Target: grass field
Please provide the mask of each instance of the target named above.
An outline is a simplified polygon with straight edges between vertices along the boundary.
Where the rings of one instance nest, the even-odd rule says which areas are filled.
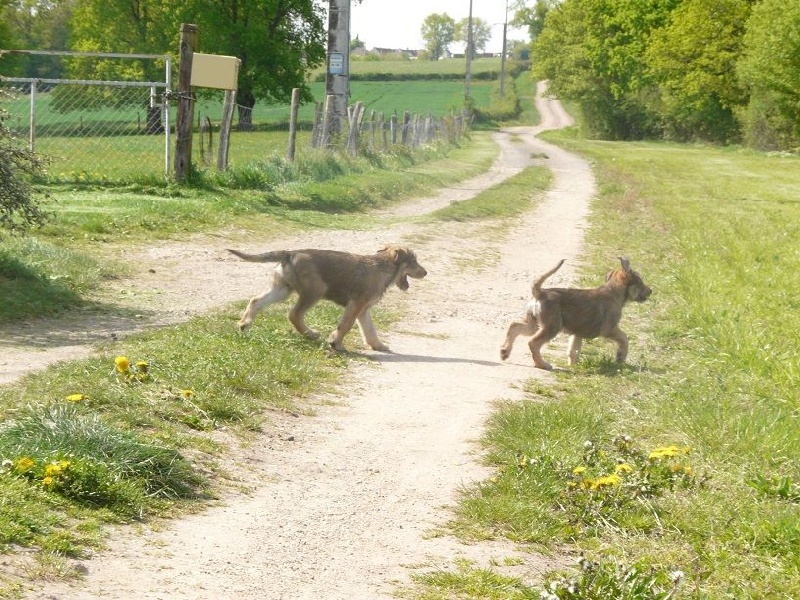
[[[528,384],[529,401],[503,403],[491,418],[484,442],[496,475],[466,493],[452,527],[468,537],[500,537],[585,558],[571,570],[548,575],[553,598],[800,598],[800,430],[797,426],[800,356],[786,340],[787,331],[800,331],[800,313],[795,292],[800,283],[800,159],[738,150],[663,144],[590,142],[552,133],[553,138],[588,157],[595,166],[601,191],[594,204],[585,271],[587,286],[608,266],[608,257],[625,252],[655,291],[646,309],[624,317],[635,354],[627,367],[610,363],[602,343],[587,347],[577,368],[557,374],[557,385]],[[472,598],[531,598],[529,587],[468,569],[455,579],[434,574],[423,579],[427,599],[451,598],[458,592]]]
[[[49,93],[37,95],[37,123],[36,150],[52,158],[48,173],[58,181],[118,181],[135,179],[142,176],[163,177],[165,172],[171,173],[175,142],[173,135],[167,144],[163,135],[135,134],[143,131],[145,116],[141,107],[104,108],[99,110],[83,110],[60,113],[51,110]],[[463,81],[353,81],[351,85],[352,102],[362,101],[367,109],[365,120],[378,119],[382,112],[387,121],[394,112],[402,120],[404,112],[441,117],[459,113],[464,102],[465,86]],[[289,106],[257,102],[253,112],[253,121],[257,131],[247,132],[232,131],[228,163],[233,167],[242,167],[273,154],[285,155],[288,145]],[[200,96],[195,109],[196,132],[193,142],[194,162],[199,169],[214,167],[219,143],[218,134],[222,110],[222,97],[218,94],[211,98]],[[314,102],[301,106],[298,115],[301,131],[296,146],[302,150],[310,145],[310,130],[314,121]],[[477,107],[489,107],[497,83],[476,80],[470,84],[470,94]],[[9,123],[26,128],[30,108],[26,96],[7,104],[12,117]],[[325,101],[325,83],[313,82],[310,86],[314,99]],[[210,137],[199,134],[200,126],[208,118],[212,125]],[[176,115],[173,107],[170,120],[175,125]],[[27,138],[28,132],[25,128],[20,134]]]

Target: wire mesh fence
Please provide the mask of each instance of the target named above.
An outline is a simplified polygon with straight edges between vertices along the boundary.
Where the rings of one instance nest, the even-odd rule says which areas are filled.
[[[0,83],[6,92],[4,106],[8,112],[7,127],[18,137],[28,141],[29,148],[50,158],[49,173],[56,179],[77,180],[88,177],[115,180],[124,174],[163,175],[168,167],[169,137],[169,113],[162,109],[163,84],[112,82],[15,81],[6,79]]]
[[[167,64],[164,82],[24,79],[5,77],[0,59],[0,89],[11,95],[0,94],[0,104],[10,115],[5,124],[35,151],[50,158],[48,171],[52,179],[65,181],[98,180],[115,181],[170,176],[177,108],[171,84],[169,57],[142,55],[105,55],[88,53],[91,60],[142,60]],[[296,144],[299,149],[321,148],[353,154],[363,151],[382,152],[397,144],[415,146],[439,140],[452,141],[467,130],[469,123],[456,107],[464,96],[459,82],[354,82],[352,89],[353,108],[361,105],[361,114],[343,119],[343,126],[324,143],[320,142],[322,101],[300,106]],[[230,166],[243,166],[275,154],[286,156],[289,143],[289,106],[259,102],[253,107],[236,106],[228,153]],[[222,95],[216,90],[195,89],[192,160],[196,169],[214,169],[223,109]],[[325,98],[325,83],[312,82],[309,87],[314,98]],[[250,126],[245,130],[238,128],[238,115],[250,110]],[[67,61],[82,53],[42,52]],[[405,110],[410,104],[418,109]]]

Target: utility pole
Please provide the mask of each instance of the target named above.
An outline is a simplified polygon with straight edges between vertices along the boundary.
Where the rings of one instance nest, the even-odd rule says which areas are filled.
[[[502,99],[505,95],[505,69],[506,65],[507,43],[508,8],[508,0],[506,0],[505,7],[505,15],[503,27],[502,52],[501,57],[500,91],[500,96]]]
[[[473,21],[472,14],[473,2],[470,0],[469,5],[468,28],[468,32],[466,50],[466,62],[465,85],[465,103],[470,103],[470,86],[471,66],[472,56],[473,34]]]
[[[340,131],[347,118],[347,109],[350,93],[349,78],[350,34],[350,0],[329,0],[329,14],[327,66],[326,83],[326,95],[333,96],[333,121],[330,125],[332,131]]]

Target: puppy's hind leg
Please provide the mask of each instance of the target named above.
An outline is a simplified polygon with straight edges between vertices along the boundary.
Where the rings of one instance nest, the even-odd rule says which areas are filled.
[[[328,341],[334,350],[339,351],[344,351],[343,339],[347,333],[351,330],[357,319],[365,308],[363,303],[358,303],[351,300],[347,305],[337,327],[329,336]]]
[[[258,296],[252,298],[249,302],[247,307],[243,313],[238,325],[240,330],[244,331],[250,327],[258,312],[270,304],[280,302],[286,299],[292,291],[276,278],[273,287]]]
[[[308,326],[303,319],[305,315],[319,299],[315,297],[310,298],[306,296],[300,296],[297,302],[290,310],[288,316],[289,320],[298,332],[306,337],[315,340],[319,338],[319,333]]]
[[[526,313],[525,320],[511,323],[507,331],[505,341],[502,346],[500,352],[501,359],[505,360],[509,357],[516,338],[521,335],[525,336],[529,336],[534,334],[538,326],[535,317],[529,313]]]
[[[543,359],[541,355],[541,348],[545,345],[557,335],[560,328],[550,329],[543,326],[537,331],[529,342],[529,346],[535,366],[538,368],[546,370],[552,370],[552,365]]]

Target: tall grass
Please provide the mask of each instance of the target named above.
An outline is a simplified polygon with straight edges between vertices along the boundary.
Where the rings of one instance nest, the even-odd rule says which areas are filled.
[[[622,326],[632,335],[630,365],[620,367],[608,361],[606,349],[590,343],[578,367],[557,374],[554,388],[531,382],[528,402],[504,404],[492,418],[484,441],[497,475],[466,494],[454,525],[474,536],[500,535],[551,549],[566,544],[566,548],[591,560],[562,578],[556,574],[550,576],[559,598],[567,598],[570,578],[584,586],[585,598],[622,597],[666,597],[674,587],[686,597],[735,598],[800,597],[800,431],[797,426],[799,356],[787,342],[787,331],[800,331],[795,290],[800,286],[800,171],[797,157],[761,155],[745,151],[660,144],[625,144],[582,141],[553,136],[587,156],[596,164],[601,193],[594,205],[585,283],[593,285],[615,255],[627,254],[655,291],[647,305],[629,307]],[[612,591],[635,572],[656,578],[638,581],[662,590],[663,596],[621,595]]]

